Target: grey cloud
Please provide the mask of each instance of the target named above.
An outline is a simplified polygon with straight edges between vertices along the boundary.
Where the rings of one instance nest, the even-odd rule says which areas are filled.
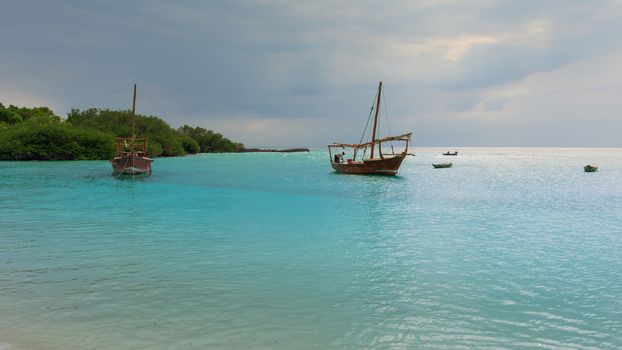
[[[139,109],[142,113],[162,115],[175,126],[191,120],[208,127],[211,121],[238,120],[241,127],[245,120],[297,120],[310,126],[313,120],[339,120],[341,125],[353,125],[340,131],[344,140],[358,138],[378,80],[385,80],[391,116],[403,121],[397,125],[437,136],[424,137],[423,141],[433,143],[445,138],[473,144],[467,135],[490,133],[475,139],[493,142],[507,123],[473,120],[468,123],[456,122],[456,114],[477,112],[477,108],[505,113],[513,96],[485,99],[487,92],[520,82],[538,73],[558,70],[573,63],[620,52],[620,5],[609,1],[488,1],[397,1],[389,2],[365,1],[307,2],[269,1],[60,1],[9,1],[0,14],[0,43],[4,49],[0,61],[0,89],[17,89],[53,99],[62,113],[73,107],[97,107],[128,108],[130,83],[136,81],[139,85]],[[279,143],[279,134],[261,129],[264,135],[240,133],[240,137]],[[324,135],[320,126],[305,138],[316,145],[331,140],[337,135]],[[535,22],[543,24],[542,38],[538,39],[538,30],[528,27]],[[523,118],[521,123],[530,123],[531,118]],[[472,37],[474,42],[459,42]]]

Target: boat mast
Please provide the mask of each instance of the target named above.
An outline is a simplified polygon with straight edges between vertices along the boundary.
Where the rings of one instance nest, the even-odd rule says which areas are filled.
[[[380,105],[381,93],[382,85],[382,81],[380,81],[379,84],[378,91],[378,95],[375,113],[373,129],[372,136],[371,154],[370,159],[374,159],[374,151],[376,138],[377,124],[378,116]]]
[[[136,95],[136,84],[134,84],[133,89],[133,94],[132,113],[132,141],[134,141],[136,136],[135,133],[135,113]]]
[[[133,88],[133,93],[132,114],[132,131],[131,148],[132,162],[135,149],[135,141],[136,135],[135,128],[136,130],[135,121],[135,114],[136,94],[136,83],[134,83]]]

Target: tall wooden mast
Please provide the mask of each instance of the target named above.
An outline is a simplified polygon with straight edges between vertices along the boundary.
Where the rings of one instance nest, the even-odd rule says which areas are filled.
[[[130,152],[131,160],[131,167],[134,168],[135,166],[135,141],[136,137],[135,128],[135,114],[136,92],[136,83],[134,83],[133,89],[133,93],[132,114],[132,131],[131,148]]]
[[[378,95],[375,113],[373,128],[372,137],[371,154],[370,159],[374,159],[374,151],[376,138],[377,124],[378,116],[380,105],[381,93],[382,85],[382,81],[380,81],[379,84],[378,91]]]
[[[136,94],[136,85],[134,82],[133,90],[133,94],[132,113],[132,140],[134,141],[135,137],[136,139],[135,126],[135,114]]]

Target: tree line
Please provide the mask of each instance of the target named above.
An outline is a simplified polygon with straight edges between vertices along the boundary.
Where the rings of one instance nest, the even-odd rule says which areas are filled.
[[[131,137],[131,110],[116,110],[91,108],[86,110],[72,109],[65,118],[58,117],[49,107],[39,107],[29,108],[10,105],[6,107],[0,102],[0,160],[88,160],[109,159],[114,156],[114,142],[116,137]],[[138,137],[145,137],[149,138],[148,155],[154,157],[179,156],[204,152],[234,152],[244,148],[243,144],[231,141],[219,133],[199,127],[183,126],[175,130],[160,117],[137,114],[136,119],[136,133]]]

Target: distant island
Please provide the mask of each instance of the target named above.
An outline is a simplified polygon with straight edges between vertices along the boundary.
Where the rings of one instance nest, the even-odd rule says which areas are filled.
[[[269,152],[286,153],[303,152],[307,152],[311,151],[307,148],[299,148],[277,149],[270,149],[250,148],[240,148],[235,151],[235,152],[240,153],[250,153]]]
[[[111,159],[114,154],[114,141],[116,137],[128,137],[131,133],[130,128],[131,110],[116,110],[91,108],[86,110],[72,109],[65,120],[58,116],[48,107],[39,107],[29,108],[10,105],[6,107],[0,102],[0,160],[94,160]],[[141,137],[149,138],[148,154],[153,157],[162,157],[181,156],[189,154],[245,151],[244,145],[230,140],[219,133],[199,127],[185,125],[177,129],[173,129],[162,118],[155,116],[136,115],[136,133]]]

